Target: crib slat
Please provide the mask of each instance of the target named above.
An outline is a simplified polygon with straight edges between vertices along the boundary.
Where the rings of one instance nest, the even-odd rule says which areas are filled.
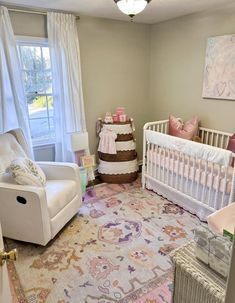
[[[189,183],[190,169],[190,159],[188,155],[186,157],[186,163],[185,163],[187,170],[187,175],[185,184],[186,186],[185,193],[188,194],[189,190]]]
[[[150,160],[150,144],[151,143],[147,142],[147,162],[146,160],[147,164],[146,171],[147,171],[147,175],[149,175]]]
[[[227,187],[227,183],[228,171],[228,167],[224,167],[225,171],[224,178],[224,182],[223,191],[222,195],[221,208],[226,206],[225,203],[225,198]]]
[[[166,150],[164,147],[163,152],[163,181],[165,184],[165,177],[166,173],[165,175],[166,165]]]
[[[213,146],[214,134],[215,133],[211,133],[210,141],[210,145]]]
[[[201,137],[203,143],[205,143],[204,140],[204,130],[202,130]]]
[[[154,156],[153,152],[154,152],[153,148],[153,144],[151,142],[150,147],[150,163],[151,161],[150,168],[150,176],[153,176],[153,156]]]
[[[219,165],[217,176],[217,184],[215,196],[214,203],[213,207],[215,208],[213,209],[218,209],[217,206],[218,196],[220,187],[221,175],[221,166]]]
[[[222,135],[221,144],[221,146],[219,147],[223,148],[224,146],[224,135]]]
[[[162,151],[160,147],[159,146],[158,153],[158,180],[161,181],[161,155]]]
[[[201,161],[203,160],[199,159],[198,175],[198,176],[197,186],[196,197],[199,201],[200,197],[199,196],[199,192],[200,186],[199,188],[201,176]]]
[[[209,190],[208,199],[208,205],[209,205],[211,204],[211,200],[212,190],[214,182],[214,169],[215,165],[212,161],[211,166],[211,181],[209,185],[210,186]]]
[[[191,194],[192,198],[194,196],[193,191],[195,184],[196,167],[196,159],[197,158],[193,157],[193,161],[192,172],[193,172],[191,184]]]
[[[216,139],[215,146],[218,147],[219,134],[217,132],[216,137]]]
[[[157,148],[154,144],[153,159],[153,176],[156,180],[157,170]]]
[[[168,166],[167,179],[167,184],[170,185],[170,178],[171,164],[170,160],[171,160],[172,151],[170,150],[168,150],[168,163],[167,168]]]
[[[177,156],[177,164],[176,179],[176,189],[179,190],[179,177],[180,163],[180,153],[178,153]]]
[[[208,161],[206,161],[204,175],[204,177],[205,175],[203,184],[202,197],[202,202],[205,203],[206,199],[205,194],[206,196],[207,181],[208,165]]]
[[[182,167],[181,182],[181,186],[180,187],[182,192],[184,193],[184,184],[185,186],[184,179],[185,165],[185,155],[183,152],[182,156],[183,154],[182,159]]]
[[[164,133],[167,134],[167,131],[168,123],[165,123],[164,127],[165,125],[164,129]]]
[[[172,150],[172,166],[171,181],[171,185],[174,189],[175,185],[174,184],[175,182],[173,181],[175,181],[174,177],[175,163],[175,150]]]

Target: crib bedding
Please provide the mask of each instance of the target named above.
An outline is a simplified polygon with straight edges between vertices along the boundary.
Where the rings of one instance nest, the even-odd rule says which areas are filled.
[[[156,167],[161,167],[161,173],[163,176],[163,167],[164,169],[165,179],[167,179],[167,173],[170,172],[170,185],[175,184],[178,180],[173,180],[172,176],[172,172],[179,175],[180,177],[184,177],[186,182],[187,178],[188,179],[196,184],[206,185],[209,189],[212,188],[222,193],[225,192],[225,194],[229,195],[231,191],[233,172],[233,167],[221,167],[220,165],[211,163],[204,160],[196,159],[189,156],[184,158],[181,153],[176,151],[166,150],[157,147],[147,152],[147,157],[148,161],[147,165],[151,175],[151,167],[152,163],[156,165]],[[158,172],[156,171],[152,171],[152,176],[157,178]]]
[[[201,197],[208,196],[209,188],[204,192],[200,184],[197,197],[193,197],[189,194],[185,193],[184,197],[182,194],[183,193],[180,189],[176,192],[172,190],[172,187],[167,187],[165,183],[160,183],[156,180],[151,180],[147,178],[146,181],[146,186],[145,184],[146,189],[150,190],[162,196],[175,204],[179,205],[179,206],[193,214],[197,215],[201,221],[207,221],[207,217],[217,210],[221,208],[220,204],[217,200],[222,200],[222,193],[217,193],[212,189],[210,203],[205,203],[206,199],[201,200]],[[224,201],[225,205],[229,204],[229,195],[224,195]],[[194,183],[193,182],[194,190],[198,184]],[[197,199],[198,203],[194,203]],[[217,195],[217,199],[215,198]]]

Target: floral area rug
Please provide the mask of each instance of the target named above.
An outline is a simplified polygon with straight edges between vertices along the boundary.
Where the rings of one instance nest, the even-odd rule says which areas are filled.
[[[15,264],[26,297],[29,303],[110,303],[114,302],[123,303],[170,303],[171,299],[173,274],[172,265],[168,256],[169,252],[192,238],[192,230],[201,223],[196,217],[150,191],[142,189],[139,180],[129,185],[114,185],[102,184],[87,192],[85,200],[77,216],[69,222],[65,228],[45,247],[6,239],[9,248],[17,247],[20,258]]]

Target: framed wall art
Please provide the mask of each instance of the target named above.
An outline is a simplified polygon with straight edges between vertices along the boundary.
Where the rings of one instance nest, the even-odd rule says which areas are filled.
[[[205,64],[204,77],[202,98],[206,98],[220,99],[231,100],[235,100],[235,35],[224,35],[226,36],[209,37],[207,43],[206,57]]]

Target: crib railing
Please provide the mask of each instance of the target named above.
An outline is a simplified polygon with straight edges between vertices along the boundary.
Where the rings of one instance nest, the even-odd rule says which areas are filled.
[[[226,149],[229,141],[229,137],[232,136],[232,133],[224,132],[211,129],[202,127],[199,127],[198,136],[202,139],[202,143],[206,144],[220,148]],[[145,124],[144,129],[145,130],[151,130],[167,134],[168,132],[168,126],[169,120],[159,120],[161,121],[150,122]],[[181,120],[180,118],[177,119]]]
[[[144,125],[144,130],[150,130],[159,132],[167,134],[168,132],[168,126],[169,120],[160,120],[162,121],[149,122]]]
[[[220,148],[226,149],[229,141],[229,137],[232,135],[231,133],[223,132],[206,128],[202,127],[200,127],[199,130],[199,136],[204,144],[206,144]]]
[[[219,209],[235,201],[235,169],[231,171],[231,167],[227,167],[207,161],[195,158],[186,154],[165,148],[146,141],[145,130],[151,130],[163,133],[168,133],[168,120],[161,120],[163,121],[151,122],[144,125],[143,166],[142,182],[144,188],[147,180],[155,181],[159,182],[173,191],[177,192],[184,196],[190,197],[195,201],[204,205],[207,209],[211,211]],[[212,145],[221,148],[226,148],[231,134],[200,127],[199,134],[204,144]],[[235,159],[235,154],[232,158]]]

